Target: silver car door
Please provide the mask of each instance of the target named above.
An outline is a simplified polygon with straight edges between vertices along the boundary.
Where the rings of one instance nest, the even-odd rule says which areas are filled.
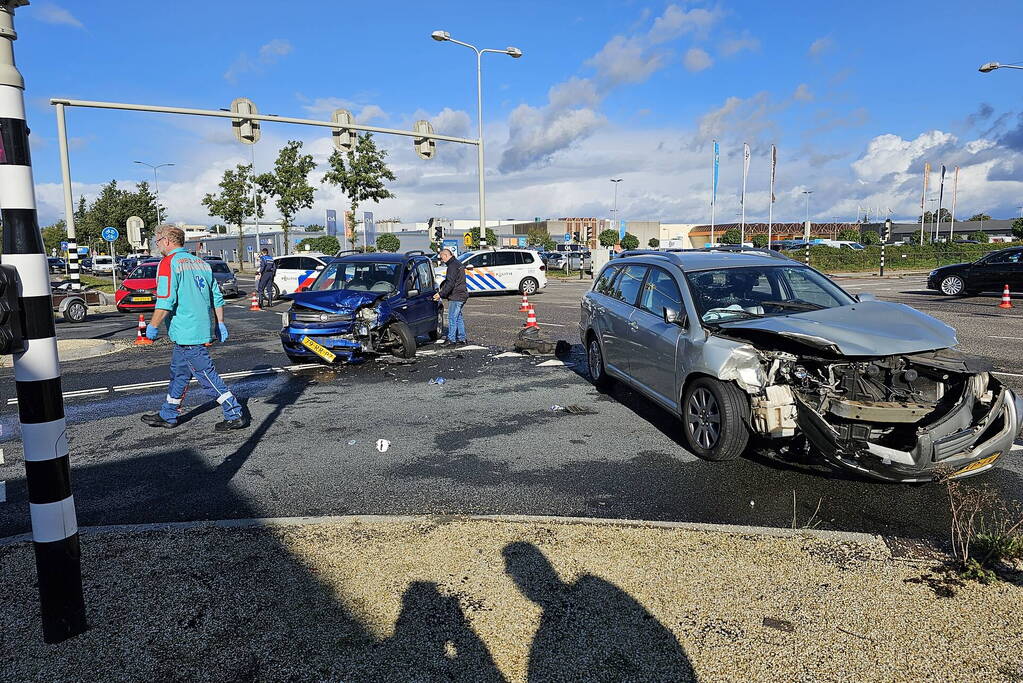
[[[632,316],[642,283],[646,274],[648,267],[644,265],[628,265],[622,267],[611,288],[611,294],[607,302],[605,343],[604,348],[605,364],[620,374],[628,376],[630,372],[630,358],[635,352],[635,340],[633,336]]]
[[[669,309],[684,320],[686,313],[678,284],[669,272],[661,268],[651,267],[631,321],[632,334],[636,342],[637,352],[631,358],[631,373],[636,381],[651,394],[670,407],[678,398],[678,362],[680,341],[684,334],[682,324],[665,322],[664,309]]]

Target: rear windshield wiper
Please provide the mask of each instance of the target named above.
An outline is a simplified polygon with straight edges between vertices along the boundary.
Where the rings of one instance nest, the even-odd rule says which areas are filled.
[[[761,306],[774,306],[782,308],[789,308],[808,311],[826,308],[826,306],[820,304],[799,299],[794,299],[785,301],[770,300],[761,302]]]

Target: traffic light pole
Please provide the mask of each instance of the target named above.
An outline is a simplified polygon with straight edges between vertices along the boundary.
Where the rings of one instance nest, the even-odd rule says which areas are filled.
[[[68,440],[66,431],[59,364],[50,294],[49,271],[37,218],[23,93],[24,82],[14,63],[13,41],[17,38],[13,24],[14,9],[27,4],[26,0],[0,0],[0,131],[3,135],[5,156],[0,157],[0,211],[4,226],[2,263],[16,267],[19,283],[18,293],[25,351],[14,354],[14,369],[41,608],[44,642],[57,643],[79,634],[87,628],[81,578],[79,539],[74,501],[71,490]]]
[[[74,211],[69,161],[68,140],[64,108],[63,104],[56,104],[59,149],[64,193],[65,219],[67,235],[70,277],[73,291],[80,291],[81,287]]]

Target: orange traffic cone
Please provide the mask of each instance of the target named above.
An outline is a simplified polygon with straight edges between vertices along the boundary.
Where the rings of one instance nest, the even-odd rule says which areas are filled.
[[[137,337],[135,341],[135,345],[149,345],[154,343],[153,340],[148,339],[145,335],[146,327],[146,323],[143,314],[139,314],[138,319]]]
[[[1005,283],[1001,301],[999,305],[1000,308],[1007,309],[1013,308],[1010,297],[1009,285]]]
[[[254,290],[251,297],[250,311],[256,311],[261,310],[257,297],[257,293]]]
[[[530,304],[528,300],[527,295],[523,292],[520,307],[517,312],[529,312]]]
[[[529,328],[539,328],[536,317],[535,311],[531,304],[529,306],[527,320],[524,327],[528,329]]]

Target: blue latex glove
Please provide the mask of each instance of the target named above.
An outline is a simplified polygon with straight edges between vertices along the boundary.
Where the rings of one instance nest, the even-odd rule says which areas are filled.
[[[151,324],[147,324],[145,335],[149,340],[156,340],[159,334],[159,328],[154,326]]]
[[[223,343],[227,341],[228,337],[228,331],[227,327],[225,323],[218,323],[218,331],[220,339],[218,340]]]

